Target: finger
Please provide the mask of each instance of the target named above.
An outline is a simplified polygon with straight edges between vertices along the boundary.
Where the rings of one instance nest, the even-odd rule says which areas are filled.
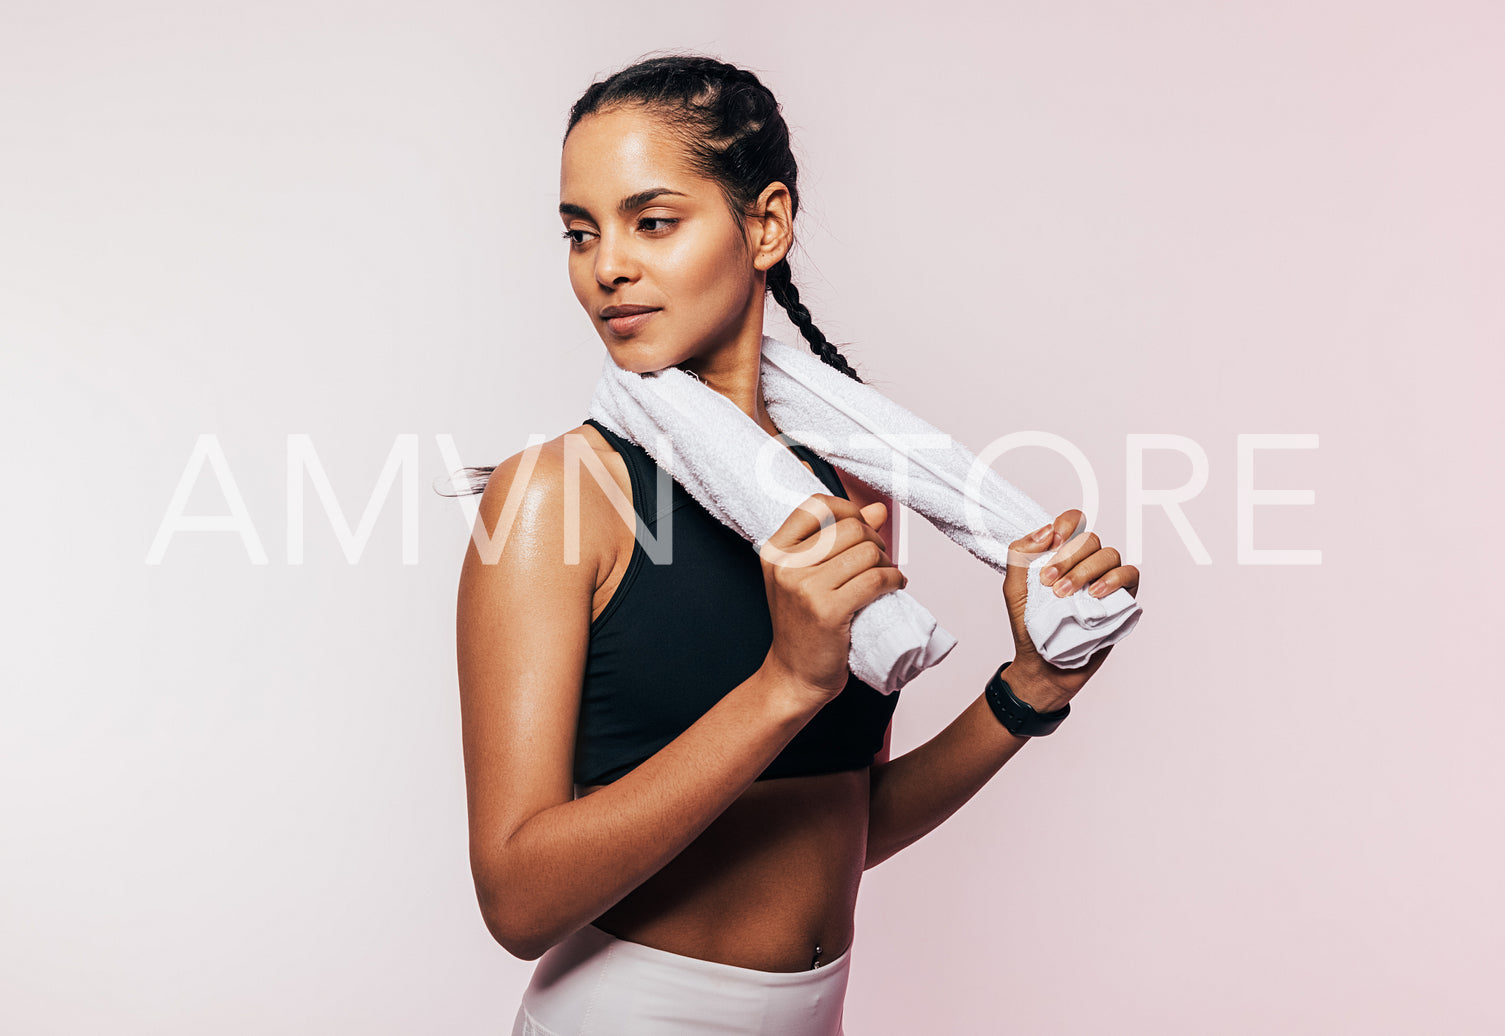
[[[1122,585],[1122,577],[1120,573],[1120,568],[1116,567],[1096,577],[1090,577],[1087,582],[1086,589],[1089,596],[1099,598],[1111,593]]]
[[[1136,596],[1139,579],[1139,571],[1135,566],[1120,565],[1106,573],[1088,587],[1089,594],[1094,597],[1102,597],[1120,588],[1126,588],[1132,596]]]
[[[1037,559],[1040,553],[1049,549],[1049,544],[1054,532],[1054,524],[1048,524],[1011,542],[1008,549],[1006,561],[1009,566],[1027,566]]]
[[[863,541],[870,541],[887,550],[877,531],[855,514],[849,514],[785,549],[769,540],[759,554],[771,564],[799,568],[819,565],[836,555]]]
[[[1096,533],[1089,532],[1074,536],[1059,548],[1050,561],[1041,571],[1040,580],[1043,585],[1049,586],[1064,573],[1100,549],[1101,545]]]
[[[1051,539],[1055,534],[1055,523],[1049,523],[1038,529],[1012,542],[1007,553],[1005,576],[1002,589],[1011,622],[1015,627],[1016,642],[1021,629],[1023,604],[1027,596],[1027,578],[1029,567],[1049,546]]]
[[[887,544],[876,529],[859,522],[844,520],[842,533],[836,546],[827,552],[825,559],[820,564],[819,585],[834,588],[863,569],[877,565],[892,565]]]
[[[810,495],[795,508],[766,542],[787,549],[813,535],[842,518],[860,515],[856,503],[841,497],[824,493],[816,493]]]
[[[1055,530],[1055,535],[1050,542],[1048,550],[1058,548],[1084,529],[1085,519],[1085,513],[1079,509],[1071,509],[1063,512],[1055,518],[1052,524]]]
[[[1023,572],[1038,559],[1041,553],[1049,549],[1050,538],[1054,533],[1054,524],[1048,524],[1010,543],[1006,556],[1006,582],[1012,578],[1023,579]]]
[[[1108,547],[1100,549],[1063,572],[1050,585],[1052,590],[1059,596],[1067,596],[1117,568],[1121,559],[1116,549]]]
[[[879,566],[866,569],[834,591],[831,596],[833,606],[839,608],[843,614],[853,614],[882,595],[901,588],[906,579],[897,567]]]
[[[871,542],[886,554],[887,546],[876,529],[858,516],[850,516],[839,519],[832,527],[795,545],[793,553],[811,552],[815,557],[814,564],[824,562],[861,543]],[[830,533],[829,544],[823,552],[817,549],[816,545],[823,533]]]
[[[810,578],[814,587],[828,591],[835,591],[870,569],[877,567],[893,567],[881,541],[862,540],[830,558]],[[907,585],[907,577],[902,577],[901,586]]]

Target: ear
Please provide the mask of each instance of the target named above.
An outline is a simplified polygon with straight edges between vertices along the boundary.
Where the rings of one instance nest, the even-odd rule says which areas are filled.
[[[755,268],[765,273],[786,256],[793,243],[792,225],[793,221],[792,202],[788,189],[782,182],[774,181],[765,188],[753,205],[749,228]]]

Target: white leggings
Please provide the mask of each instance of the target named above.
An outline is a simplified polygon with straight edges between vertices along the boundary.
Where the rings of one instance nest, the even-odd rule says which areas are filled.
[[[842,1019],[852,947],[825,965],[798,972],[769,972],[698,959],[624,940],[589,924],[545,952],[538,961],[514,1021],[512,1036],[684,1036],[710,1034],[746,1036],[843,1036]]]

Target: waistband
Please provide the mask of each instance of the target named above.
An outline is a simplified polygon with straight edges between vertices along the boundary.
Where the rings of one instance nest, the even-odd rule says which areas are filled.
[[[688,975],[709,975],[759,986],[776,988],[825,986],[834,984],[838,976],[845,976],[849,970],[855,938],[841,955],[817,967],[795,972],[770,972],[692,957],[618,938],[591,923],[575,934],[590,944],[600,946],[611,945],[613,957],[650,963]]]
[[[559,1036],[704,1034],[714,1024],[721,1031],[788,1036],[840,1036],[853,946],[825,965],[797,972],[770,972],[691,957],[619,938],[589,923],[540,956],[522,1003],[518,1018]]]

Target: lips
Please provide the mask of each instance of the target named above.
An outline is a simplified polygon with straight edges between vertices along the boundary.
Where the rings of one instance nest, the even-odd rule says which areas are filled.
[[[634,333],[650,320],[652,314],[658,312],[658,308],[640,305],[614,305],[602,309],[599,315],[615,335],[626,336]]]
[[[613,305],[600,310],[600,316],[604,319],[609,319],[617,317],[634,315],[646,312],[654,311],[659,307],[653,307],[641,305]]]

